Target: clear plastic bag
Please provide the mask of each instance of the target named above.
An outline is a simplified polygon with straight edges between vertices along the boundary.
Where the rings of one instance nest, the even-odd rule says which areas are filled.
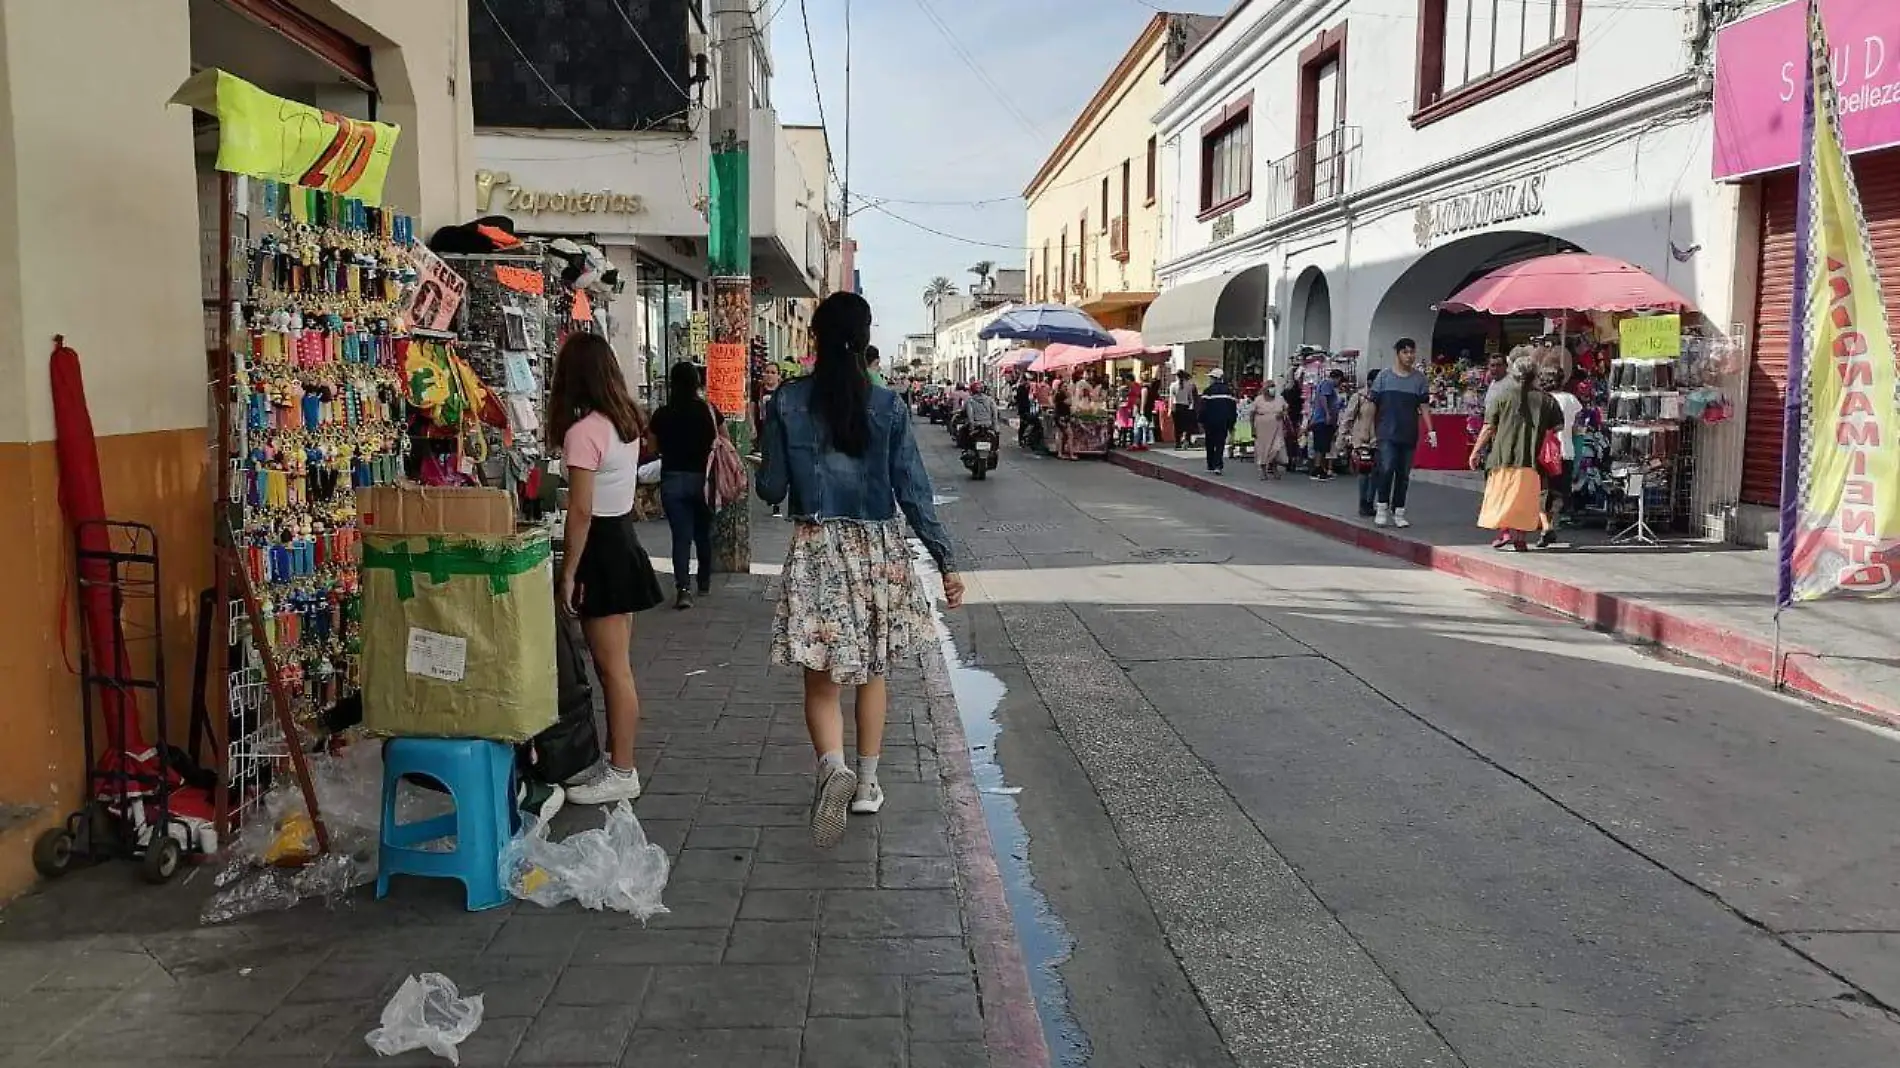
[[[469,1037],[481,1025],[484,1009],[482,994],[461,997],[455,983],[440,973],[410,975],[381,1013],[381,1025],[364,1036],[367,1044],[381,1056],[393,1056],[414,1050],[424,1049],[459,1066],[458,1045]]]
[[[611,910],[629,913],[643,921],[667,910],[661,900],[671,866],[665,850],[648,841],[629,804],[622,802],[610,810],[604,827],[578,833],[558,842],[550,840],[545,822],[535,821],[510,843],[502,858],[503,877],[513,896],[549,907],[572,900],[591,910]]]

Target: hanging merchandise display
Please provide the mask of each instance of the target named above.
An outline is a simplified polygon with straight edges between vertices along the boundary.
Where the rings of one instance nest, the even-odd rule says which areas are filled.
[[[395,482],[404,472],[405,375],[413,360],[406,316],[418,280],[412,219],[351,198],[262,178],[233,180],[232,259],[243,264],[243,279],[233,279],[234,334],[243,340],[229,351],[228,498],[234,509],[230,544],[262,624],[254,631],[238,623],[247,613],[232,598],[227,764],[230,811],[240,813],[269,789],[273,767],[292,748],[267,713],[266,663],[273,663],[297,724],[307,727],[358,690],[361,651],[359,553],[355,490]]]

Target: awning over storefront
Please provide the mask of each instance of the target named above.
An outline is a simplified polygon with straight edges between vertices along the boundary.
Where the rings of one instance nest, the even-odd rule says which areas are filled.
[[[1267,266],[1260,265],[1187,283],[1162,291],[1146,311],[1141,332],[1148,345],[1169,345],[1211,340],[1244,340],[1264,338],[1269,311]]]

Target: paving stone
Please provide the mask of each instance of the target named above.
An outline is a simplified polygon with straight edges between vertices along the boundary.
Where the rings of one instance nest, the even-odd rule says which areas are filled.
[[[809,817],[809,805],[804,803],[781,804],[706,803],[701,808],[696,822],[704,826],[735,825],[764,827],[807,826]]]
[[[578,942],[598,927],[598,917],[580,910],[577,906],[569,906],[557,911],[537,907],[530,911],[519,912],[502,926],[484,948],[483,955],[509,957],[536,956],[565,960],[570,958]]]
[[[956,865],[950,857],[916,857],[899,855],[883,857],[879,865],[879,886],[888,889],[915,889],[954,888],[956,884]]]
[[[793,964],[810,967],[816,956],[816,925],[810,921],[782,922],[741,920],[734,925],[723,960],[726,964]]]
[[[738,965],[719,967],[673,967],[657,969],[642,1008],[642,1026],[665,1030],[749,1027],[797,1027],[804,1021],[810,980],[808,968],[765,965]]]
[[[732,848],[755,849],[760,841],[761,829],[753,827],[729,826],[695,826],[689,833],[686,843],[686,850]]]
[[[533,1022],[530,1018],[491,1019],[486,1014],[480,1027],[457,1047],[460,1068],[507,1068]],[[390,1057],[382,1057],[369,1047],[363,1034],[348,1039],[327,1064],[327,1068],[437,1068],[447,1063],[428,1050],[418,1050]],[[277,1062],[268,1062],[269,1068],[278,1068]]]
[[[761,775],[799,776],[805,779],[808,791],[815,771],[816,760],[805,725],[801,721],[794,725],[773,726],[758,762],[758,770]]]
[[[739,920],[816,920],[822,911],[823,896],[821,891],[801,889],[749,889],[742,898]]]
[[[848,824],[846,837],[831,849],[823,849],[813,844],[808,826],[789,828],[772,827],[761,830],[759,860],[768,863],[818,863],[834,865],[840,862],[869,862],[876,859],[877,845],[874,832],[875,826],[861,818]]]
[[[301,1057],[323,1058],[341,1048],[346,1038],[353,1036],[358,1038],[377,1025],[384,1002],[363,1000],[352,1002],[291,1003],[279,1007],[259,1022],[231,1053],[230,1060],[252,1062]]]
[[[651,843],[659,846],[671,856],[675,856],[681,851],[691,824],[684,820],[653,820],[641,819],[642,828]]]
[[[983,1023],[974,980],[970,974],[948,976],[912,976],[905,979],[906,1020],[912,1039],[926,1041],[977,1041],[983,1038]]]
[[[513,1064],[527,1066],[576,1066],[617,1065],[620,1061],[639,1015],[635,1006],[554,1006],[543,1011],[524,1035],[514,1055]]]
[[[929,826],[907,824],[881,827],[879,837],[879,849],[881,854],[887,856],[928,856],[943,857],[951,855],[946,834],[941,825]]]
[[[600,932],[577,947],[571,965],[633,965],[717,963],[724,949],[728,931],[722,928],[664,930],[640,927],[629,918],[630,927]]]
[[[146,952],[97,949],[89,949],[65,956],[40,978],[34,990],[120,990],[130,987],[158,971],[159,965]]]
[[[687,885],[710,881],[743,881],[748,875],[753,857],[753,850],[732,848],[708,849],[696,849],[689,846],[676,857],[669,879],[669,885]]]
[[[634,1033],[621,1064],[627,1068],[797,1068],[802,1034],[799,1029],[764,1029],[748,1028],[681,1031],[638,1030]]]
[[[411,972],[410,963],[401,960],[385,958],[374,960],[327,960],[314,969],[285,996],[284,1001],[291,1004],[310,1004],[328,1002],[351,1002],[389,996]]]
[[[109,1011],[123,1015],[136,1015],[149,1011],[177,1013],[270,1012],[285,1000],[289,993],[313,971],[320,959],[307,957],[245,967],[217,973],[174,977],[161,970],[122,992],[110,1004]]]
[[[651,821],[672,820],[691,820],[701,804],[701,793],[691,792],[643,794],[635,804],[636,814],[643,826]]]
[[[801,1065],[805,1068],[888,1068],[904,1063],[906,1044],[902,1022],[894,1019],[874,1018],[859,1019],[841,1018],[820,1018],[809,1021],[806,1027]]]
[[[945,937],[873,939],[849,939],[821,937],[817,967],[819,973],[859,973],[889,975],[958,974],[967,973],[971,967],[970,955],[962,939]]]
[[[652,966],[606,964],[602,965],[571,965],[562,972],[547,1003],[562,1006],[638,1006],[645,996],[653,971]]]
[[[813,777],[807,771],[800,774],[761,774],[731,778],[715,782],[709,786],[705,799],[710,803],[767,804],[776,805],[809,805],[813,791]]]
[[[505,958],[484,956],[468,964],[450,963],[434,968],[455,982],[464,996],[479,993],[484,996],[485,1018],[531,1017],[540,1012],[562,974],[566,962],[544,957]]]
[[[812,1017],[900,1017],[904,1011],[904,992],[902,984],[887,976],[849,974],[845,975],[819,975],[814,977],[809,1010]]]
[[[831,862],[818,862],[756,863],[747,886],[752,889],[838,889],[874,887],[876,882],[875,865],[869,862]]]
[[[981,1042],[925,1042],[913,1041],[910,1046],[908,1068],[968,1068],[986,1065],[988,1061],[987,1051]]]
[[[663,899],[668,912],[651,917],[648,927],[661,930],[702,927],[729,928],[736,916],[746,886],[740,880],[721,882],[670,882]]]
[[[913,938],[935,936],[960,936],[962,932],[960,906],[955,892],[944,890],[840,890],[827,893],[822,920],[822,932],[828,938]]]

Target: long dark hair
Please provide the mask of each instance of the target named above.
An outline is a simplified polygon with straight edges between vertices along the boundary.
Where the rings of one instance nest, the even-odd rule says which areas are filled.
[[[684,410],[699,405],[699,393],[703,380],[699,365],[683,360],[676,363],[669,369],[667,383],[667,397],[663,407],[676,410]]]
[[[597,334],[576,332],[564,342],[556,356],[548,418],[550,440],[562,443],[571,427],[591,413],[599,413],[611,421],[623,443],[643,439],[647,432],[645,417],[630,395],[616,355],[610,343]]]
[[[871,384],[864,361],[869,342],[873,314],[867,301],[856,293],[838,292],[822,300],[812,317],[815,357],[812,373],[812,406],[828,434],[831,448],[854,458],[862,457],[870,446],[869,403]]]

